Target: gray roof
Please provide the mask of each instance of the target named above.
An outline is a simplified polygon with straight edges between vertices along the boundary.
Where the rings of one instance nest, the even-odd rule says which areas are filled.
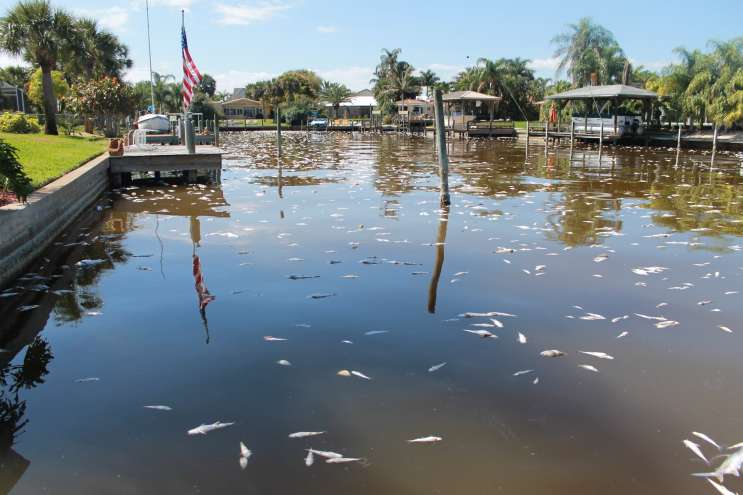
[[[459,101],[463,100],[468,101],[498,101],[502,98],[495,96],[489,95],[473,91],[456,91],[443,95],[443,101]]]
[[[654,99],[659,98],[657,94],[651,91],[626,85],[619,84],[611,85],[587,86],[552,95],[546,96],[546,100],[581,100],[604,99]]]

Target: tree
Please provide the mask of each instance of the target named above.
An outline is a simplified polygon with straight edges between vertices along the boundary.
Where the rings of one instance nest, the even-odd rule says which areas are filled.
[[[566,70],[575,87],[590,84],[592,73],[597,75],[599,84],[608,84],[619,81],[626,57],[616,41],[612,33],[604,27],[594,23],[590,18],[584,17],[575,24],[568,24],[568,30],[554,37],[552,41],[557,47],[554,55],[560,58],[557,75]]]
[[[31,76],[27,88],[27,94],[30,101],[35,105],[42,107],[44,99],[43,84],[43,75],[41,69],[37,69]],[[68,93],[70,88],[66,81],[63,73],[59,71],[52,71],[51,75],[52,81],[52,85],[56,97],[60,99],[64,98]]]
[[[341,104],[348,101],[352,93],[350,89],[343,84],[324,81],[322,84],[320,91],[320,97],[326,102],[332,105],[334,113],[334,117],[338,119],[338,112]]]
[[[133,113],[136,96],[132,86],[112,77],[106,77],[97,80],[83,81],[73,86],[71,94],[66,100],[71,110],[75,113],[98,119],[104,128],[107,136],[111,137],[117,134],[117,122],[119,117]]]
[[[425,70],[420,73],[418,77],[419,82],[421,86],[427,88],[427,96],[431,97],[433,88],[439,83],[440,79],[433,71],[429,70]]]
[[[387,50],[383,49],[380,58],[380,62],[375,69],[374,78],[369,82],[374,85],[373,92],[382,113],[388,115],[396,112],[395,100],[418,96],[420,89],[420,84],[417,77],[413,76],[414,68],[407,62],[399,60],[400,49]]]
[[[19,201],[25,202],[26,198],[33,190],[31,181],[24,171],[18,160],[17,151],[13,146],[0,139],[0,183],[3,187],[3,189],[8,188],[13,191]]]
[[[28,61],[38,65],[42,70],[43,103],[45,118],[45,133],[54,135],[58,134],[56,120],[57,101],[53,86],[52,74],[61,56],[74,50],[74,23],[72,17],[64,10],[53,8],[47,0],[29,0],[19,3],[0,19],[0,50],[15,56],[21,56]]]
[[[110,76],[121,80],[125,69],[131,68],[133,62],[128,56],[128,48],[120,42],[116,36],[109,32],[100,28],[95,20],[84,18],[74,20],[74,34],[76,39],[68,52],[63,54],[60,62],[65,73],[71,80],[79,78],[88,79]]]
[[[215,96],[216,88],[216,81],[213,77],[208,74],[203,74],[202,80],[199,84],[197,88],[210,98],[212,98]]]
[[[0,68],[0,80],[17,87],[21,88],[25,88],[30,79],[31,75],[33,72],[33,68],[21,66],[7,66],[9,67]]]

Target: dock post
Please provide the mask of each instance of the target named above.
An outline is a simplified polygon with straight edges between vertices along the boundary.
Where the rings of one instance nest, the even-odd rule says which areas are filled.
[[[219,121],[217,116],[215,114],[214,127],[214,138],[215,146],[219,147]]]
[[[186,147],[188,154],[195,154],[195,137],[193,125],[190,117],[187,112],[184,116],[184,143]]]
[[[714,162],[716,153],[718,136],[718,124],[716,123],[715,122],[713,136],[712,150],[711,163],[711,167],[714,167]]]
[[[604,129],[603,118],[600,125],[599,143],[601,151],[601,149],[603,145],[603,139]]]
[[[572,149],[574,142],[575,127],[575,123],[571,118],[570,137],[570,145]]]
[[[450,198],[448,180],[448,171],[449,163],[446,146],[446,140],[444,132],[444,121],[443,110],[442,93],[440,89],[436,89],[434,93],[435,116],[436,122],[436,135],[438,151],[438,155],[440,182],[440,203],[443,208],[451,204]]]
[[[277,152],[279,158],[282,154],[282,149],[281,126],[280,108],[277,104],[275,114],[277,122]]]
[[[526,138],[527,148],[528,148],[530,136],[530,129],[529,122],[527,119],[526,124]]]
[[[544,134],[545,146],[549,145],[548,144],[548,120],[545,120],[545,136]]]
[[[681,140],[682,126],[680,123],[678,127],[677,144],[677,148],[675,165],[676,169],[679,165],[679,161],[681,146]]]

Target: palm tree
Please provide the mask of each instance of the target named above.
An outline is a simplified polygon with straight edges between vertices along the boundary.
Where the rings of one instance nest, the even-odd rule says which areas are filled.
[[[441,79],[431,70],[426,70],[422,71],[418,77],[419,82],[421,86],[426,87],[427,91],[427,96],[430,96],[431,91],[434,87]]]
[[[326,102],[332,105],[334,113],[334,118],[338,118],[338,114],[339,108],[342,103],[347,102],[352,94],[351,90],[343,84],[324,81],[320,90],[320,97]]]
[[[554,56],[561,58],[557,71],[558,75],[565,70],[575,86],[588,84],[592,73],[596,73],[599,77],[599,83],[607,83],[618,75],[616,66],[617,60],[621,59],[623,68],[624,55],[610,30],[594,23],[589,17],[584,17],[575,24],[568,24],[568,30],[554,37],[552,41],[557,47]]]
[[[66,11],[52,7],[47,0],[29,0],[16,4],[0,21],[0,50],[14,56],[19,56],[41,67],[45,120],[45,133],[54,135],[58,134],[56,122],[57,101],[53,86],[51,72],[55,69],[60,58],[74,49],[75,36],[73,19]]]
[[[74,31],[77,38],[76,49],[64,55],[61,61],[64,71],[69,78],[78,75],[85,79],[99,78],[108,76],[121,79],[124,70],[132,67],[132,60],[128,58],[128,48],[120,42],[116,36],[109,32],[100,28],[95,20],[83,18],[75,21]]]

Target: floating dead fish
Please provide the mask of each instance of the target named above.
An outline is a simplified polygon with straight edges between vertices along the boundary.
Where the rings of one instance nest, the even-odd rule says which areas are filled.
[[[368,331],[364,333],[364,335],[369,336],[370,336],[387,333],[390,331],[384,330],[371,330],[373,331]]]
[[[707,435],[706,434],[695,431],[691,434],[701,439],[714,446],[719,450],[721,451],[722,447],[716,442]]]
[[[588,321],[595,320],[605,320],[606,318],[602,315],[594,313],[586,313],[586,315],[580,317],[581,320],[590,320]]]
[[[308,452],[307,456],[305,458],[305,465],[308,467],[312,466],[314,462],[314,453],[312,449],[311,448]]]
[[[499,327],[497,328],[502,328],[504,327],[503,323],[496,319],[492,318],[490,319],[494,326]]]
[[[609,360],[613,360],[615,358],[614,357],[603,352],[589,351],[578,351],[581,353],[601,359]]]
[[[370,380],[372,379],[359,371],[352,370],[351,373],[353,375],[363,379]]]
[[[243,442],[240,442],[240,453],[239,464],[242,471],[247,467],[249,458],[253,453],[247,448]]]
[[[267,341],[286,341],[289,339],[284,338],[269,336],[264,336],[264,340]]]
[[[287,436],[290,438],[301,438],[313,436],[321,435],[326,433],[326,431],[302,431],[298,432],[292,433]]]
[[[291,280],[300,280],[309,279],[320,278],[320,275],[290,275],[286,277]]]
[[[523,370],[513,373],[513,376],[516,377],[534,372],[534,370],[530,369],[526,370]]]
[[[666,320],[664,321],[660,321],[654,325],[660,329],[667,328],[669,327],[678,325],[680,323],[677,321],[670,320]]]
[[[739,476],[741,468],[743,464],[743,446],[735,452],[727,456],[720,466],[712,472],[706,473],[696,473],[692,475],[695,476],[704,477],[708,478],[712,477],[717,478],[721,484],[724,480],[724,476],[727,475]],[[687,439],[683,442],[686,446]],[[693,442],[688,442],[694,445]]]
[[[307,296],[307,298],[314,299],[320,299],[332,297],[336,295],[335,293],[315,293]]]
[[[597,368],[591,365],[583,364],[579,364],[578,367],[594,372],[598,373],[599,371]]]
[[[351,372],[348,370],[347,370],[344,369],[337,372],[337,375],[346,377],[350,377],[351,376]]]
[[[17,311],[22,312],[30,311],[39,307],[40,306],[36,304],[34,305],[27,305],[19,306],[17,309]]]
[[[540,353],[541,356],[546,357],[561,357],[566,355],[566,353],[562,351],[554,349],[549,349],[551,350],[545,350],[541,352]]]
[[[335,463],[342,463],[359,462],[363,460],[360,458],[356,458],[334,457],[330,457],[332,458],[327,458],[325,462],[328,463],[334,464]]]
[[[514,317],[517,316],[509,313],[499,312],[489,312],[485,313],[471,312],[466,312],[458,316],[460,317],[468,318],[485,317],[493,317],[497,316],[504,317]]]
[[[210,432],[216,430],[225,428],[235,424],[234,422],[229,422],[225,423],[218,421],[211,424],[202,424],[192,429],[187,432],[188,435],[205,435]]]
[[[409,443],[432,443],[439,442],[443,440],[443,438],[438,436],[425,436],[427,437],[422,437],[409,440],[406,441]]]
[[[468,332],[477,335],[483,338],[499,338],[494,334],[486,330],[476,330],[466,329],[463,331]]]
[[[282,366],[291,366],[291,363],[287,360],[284,359],[277,361],[277,365],[278,364]]]
[[[170,411],[173,409],[169,406],[163,405],[145,405],[144,408],[155,410],[166,411]]]
[[[96,377],[86,377],[88,378],[84,378],[76,379],[75,381],[76,383],[80,383],[95,382],[100,381],[100,378]]]
[[[718,325],[718,328],[724,331],[725,332],[729,333],[733,333],[733,332],[729,327],[722,325]]]
[[[682,441],[684,445],[707,464],[709,464],[709,460],[706,457],[701,451],[699,445],[689,440],[686,439]]]
[[[429,374],[431,372],[434,372],[440,369],[446,365],[447,364],[446,362],[442,362],[442,363],[431,366],[428,370]]]
[[[713,480],[708,478],[706,481],[708,481],[720,494],[725,495],[737,495],[737,493],[733,492],[722,485],[718,483]]]
[[[92,267],[106,262],[106,260],[100,259],[83,259],[74,264],[76,265],[75,266],[84,268],[85,267]]]
[[[518,338],[518,342],[522,344],[526,344],[527,342],[527,338],[523,333],[519,332],[517,338]]]
[[[339,278],[348,279],[355,279],[359,278],[359,275],[351,274],[347,274],[342,276]]]
[[[335,452],[329,451],[324,451],[313,449],[307,449],[309,453],[310,452],[316,455],[323,457],[327,459],[334,458],[343,458],[343,455]]]

